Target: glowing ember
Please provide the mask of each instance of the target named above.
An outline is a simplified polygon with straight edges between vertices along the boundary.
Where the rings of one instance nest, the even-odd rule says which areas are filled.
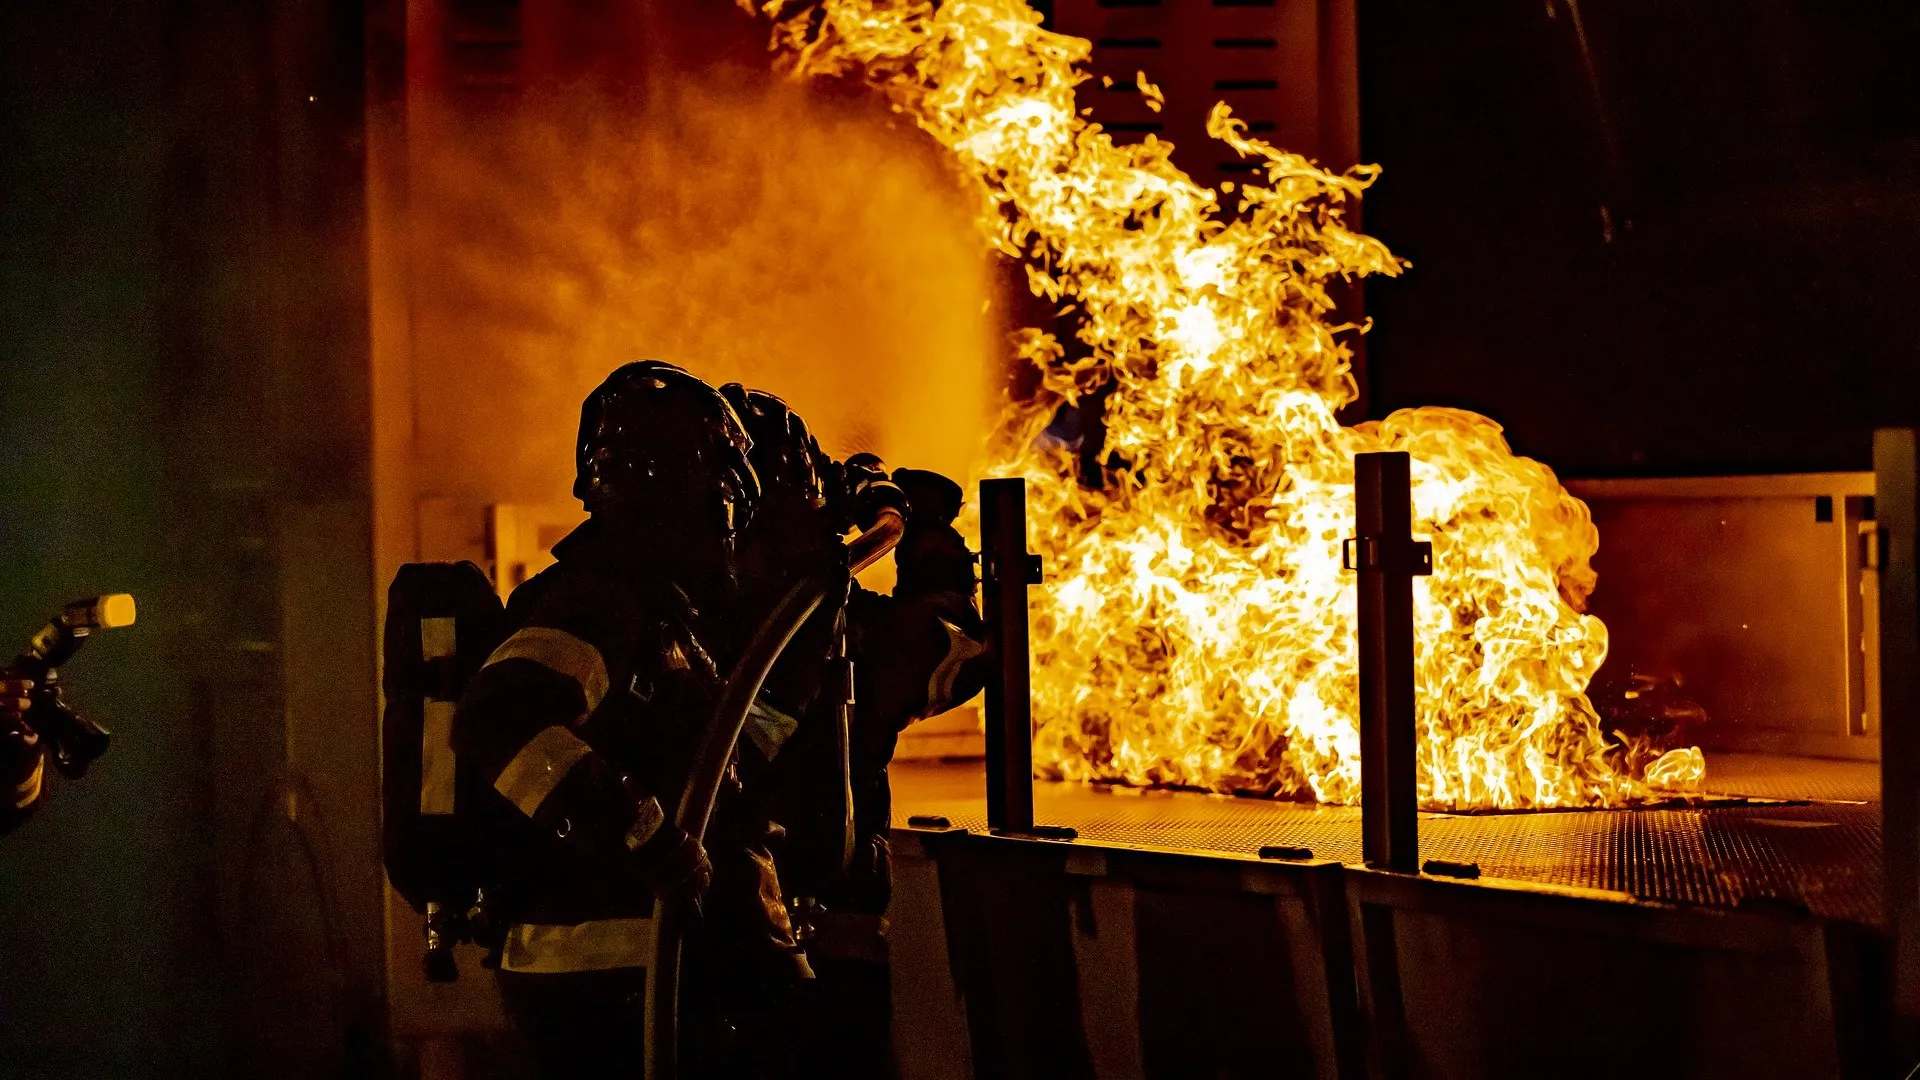
[[[862,77],[950,151],[980,192],[980,225],[995,248],[1028,262],[1031,288],[1075,315],[1079,344],[1071,349],[1038,329],[1015,335],[1016,350],[1045,372],[1041,394],[1009,407],[988,473],[1025,475],[1049,588],[1039,591],[1034,638],[1035,761],[1051,777],[1265,792],[1342,803],[1359,798],[1354,580],[1340,569],[1340,541],[1352,532],[1352,455],[1402,449],[1412,454],[1416,531],[1433,541],[1435,573],[1416,582],[1421,801],[1430,808],[1541,807],[1621,803],[1650,795],[1650,784],[1617,768],[1584,690],[1606,653],[1605,627],[1582,611],[1599,538],[1586,509],[1541,464],[1512,455],[1495,422],[1457,409],[1416,409],[1350,429],[1334,419],[1355,389],[1326,286],[1332,279],[1400,270],[1383,244],[1343,226],[1343,212],[1376,175],[1368,166],[1338,176],[1249,136],[1223,103],[1213,108],[1208,133],[1260,165],[1266,183],[1203,189],[1173,165],[1162,140],[1121,147],[1075,108],[1088,42],[1046,31],[1021,0],[828,0],[776,18],[775,43],[797,74]],[[1058,407],[1107,388],[1104,487],[1083,486],[1074,454],[1041,434]],[[1702,761],[1682,750],[1649,769],[1661,788],[1697,784]]]

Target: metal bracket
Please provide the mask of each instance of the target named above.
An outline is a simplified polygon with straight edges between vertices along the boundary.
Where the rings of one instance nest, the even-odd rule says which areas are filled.
[[[856,702],[855,683],[856,676],[854,662],[843,655],[830,661],[826,677],[823,681],[823,689],[832,695],[830,703],[840,705],[851,705]]]
[[[1865,570],[1878,571],[1885,565],[1891,544],[1891,539],[1888,528],[1874,526],[1872,522],[1862,522],[1860,537],[1860,567]]]
[[[989,829],[990,835],[1044,840],[1073,841],[1078,839],[1078,830],[1072,827],[1035,824],[1020,828]]]
[[[1010,583],[1017,584],[1037,585],[1044,583],[1044,568],[1041,556],[1034,554],[1027,554],[1022,559],[1025,574],[1017,576],[1021,579]],[[984,552],[976,558],[980,560],[982,578],[1000,580],[997,563],[991,552]]]
[[[1406,452],[1361,453],[1355,456],[1355,535],[1343,548],[1343,565],[1358,570],[1355,594],[1358,669],[1363,858],[1367,865],[1407,874],[1418,872],[1418,787],[1413,577],[1432,573],[1432,544],[1412,538],[1411,458]]]
[[[1433,571],[1433,551],[1431,541],[1402,541],[1400,552],[1401,559],[1395,560],[1390,557],[1392,545],[1388,538],[1372,536],[1346,538],[1342,544],[1342,568],[1348,571],[1370,571],[1401,570],[1414,576],[1430,576]]]
[[[1027,549],[1028,528],[1024,478],[984,479],[980,485],[982,567],[982,616],[997,655],[999,672],[985,687],[988,824],[991,832],[1027,833],[1034,829],[1032,763],[1031,670],[1028,587],[1039,581],[1039,558]]]

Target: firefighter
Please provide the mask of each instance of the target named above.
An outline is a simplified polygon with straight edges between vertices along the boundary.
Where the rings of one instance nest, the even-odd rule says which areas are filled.
[[[974,560],[952,523],[961,508],[960,486],[936,473],[901,468],[893,473],[911,508],[906,533],[895,553],[897,577],[889,596],[858,588],[848,602],[849,651],[856,676],[851,765],[855,836],[850,868],[821,890],[809,934],[807,953],[819,976],[819,995],[826,1021],[819,1044],[842,1056],[834,1072],[851,1080],[892,1075],[891,997],[885,914],[892,898],[890,863],[891,796],[888,772],[899,734],[911,723],[946,711],[970,699],[984,686],[987,675],[983,628],[975,604]]]
[[[135,614],[134,598],[129,594],[105,594],[68,604],[32,636],[26,649],[0,672],[0,835],[10,831],[31,815],[42,798],[48,761],[70,779],[78,779],[110,747],[110,733],[79,715],[65,702],[58,671],[98,630],[133,625]]]
[[[34,683],[11,669],[0,669],[0,836],[9,832],[30,816],[41,796],[45,770],[45,753],[40,737],[26,721],[33,702],[29,699]]]
[[[647,1053],[645,995],[655,902],[682,905],[696,928],[688,984],[706,988],[705,1013],[696,1008],[684,1023],[741,1029],[759,988],[797,981],[808,974],[783,907],[764,833],[740,818],[737,786],[724,790],[704,847],[670,820],[739,637],[736,541],[759,496],[747,432],[729,403],[709,385],[669,364],[646,360],[621,367],[588,397],[582,409],[575,490],[590,518],[553,548],[556,563],[514,591],[507,608],[510,634],[471,681],[455,713],[453,744],[464,774],[488,786],[501,840],[492,901],[508,925],[499,948],[499,982],[506,1008],[549,1075],[571,1078],[635,1074]],[[721,983],[739,989],[728,1001],[711,991]],[[685,1063],[688,1074],[703,1075],[698,1059]]]
[[[818,648],[797,654],[775,671],[806,688],[787,693],[807,715],[774,777],[776,811],[789,833],[781,852],[781,875],[802,926],[809,963],[816,973],[795,1034],[816,1074],[857,1079],[892,1075],[890,974],[884,918],[891,896],[889,767],[899,733],[913,722],[953,708],[978,692],[986,678],[984,631],[975,604],[974,557],[952,525],[962,506],[962,488],[939,473],[901,468],[890,475],[907,502],[907,530],[895,552],[897,577],[890,596],[855,587],[846,607],[845,633],[854,673],[854,707],[848,756],[854,832],[852,858],[842,871],[837,817],[820,803],[833,804],[833,785],[821,781],[838,767],[821,699],[791,668],[811,661]],[[860,516],[857,507],[842,509],[848,489],[869,485],[880,465],[868,454],[838,464],[823,454],[798,417],[778,397],[732,385],[722,388],[745,420],[754,442],[754,463],[763,481],[765,517],[754,522],[748,549],[772,548],[751,561],[764,573],[790,547],[772,537],[842,533]]]

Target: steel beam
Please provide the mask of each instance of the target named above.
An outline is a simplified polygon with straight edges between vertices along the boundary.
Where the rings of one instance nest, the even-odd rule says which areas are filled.
[[[1888,927],[1895,942],[1895,1009],[1902,1018],[1920,1022],[1920,613],[1920,595],[1916,591],[1916,466],[1915,432],[1911,429],[1885,429],[1875,433],[1874,445],[1876,529],[1867,535],[1877,549],[1868,551],[1868,562],[1877,560],[1880,589],[1880,696],[1883,835]]]
[[[1038,559],[1027,550],[1027,523],[1024,478],[984,479],[980,485],[983,616],[998,665],[985,690],[986,724],[987,803],[989,827],[996,831],[1024,833],[1033,832],[1032,737],[1028,587],[1039,581]]]
[[[1347,543],[1342,562],[1357,574],[1360,715],[1363,833],[1363,858],[1368,866],[1404,873],[1419,872],[1412,577],[1431,573],[1431,544],[1413,541],[1409,454],[1402,452],[1358,454],[1355,459],[1356,536]]]

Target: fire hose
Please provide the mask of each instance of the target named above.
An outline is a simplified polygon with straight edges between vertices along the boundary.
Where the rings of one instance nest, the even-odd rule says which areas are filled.
[[[789,643],[832,591],[844,587],[846,579],[881,559],[899,543],[906,525],[903,513],[891,506],[879,509],[872,524],[846,545],[847,564],[805,575],[787,591],[755,631],[724,684],[676,813],[675,825],[703,844],[718,793],[749,713],[773,667]],[[684,913],[673,904],[661,903],[656,912],[653,963],[649,966],[648,1047],[647,1077],[651,1080],[672,1080],[677,1075],[679,982],[684,932]],[[839,733],[844,771],[847,735]],[[844,808],[847,830],[851,829],[851,803]]]

